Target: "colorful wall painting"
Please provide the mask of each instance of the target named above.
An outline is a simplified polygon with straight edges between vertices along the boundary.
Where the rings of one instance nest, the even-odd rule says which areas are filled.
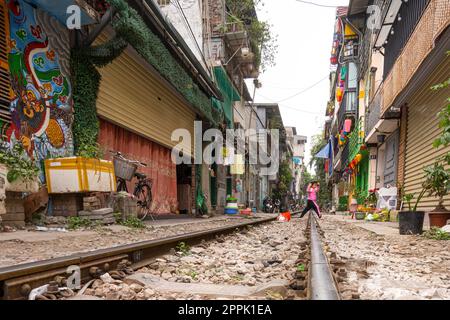
[[[9,57],[10,77],[13,96],[10,107],[12,118],[11,124],[6,133],[8,142],[12,145],[17,141],[21,141],[26,149],[28,156],[36,161],[38,166],[43,159],[51,157],[69,156],[73,154],[73,141],[71,129],[73,118],[73,105],[69,66],[70,48],[68,30],[55,19],[42,10],[34,8],[23,0],[7,0],[10,23],[10,48]]]

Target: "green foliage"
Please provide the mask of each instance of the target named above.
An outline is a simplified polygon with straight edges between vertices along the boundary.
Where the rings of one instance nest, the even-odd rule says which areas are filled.
[[[411,202],[413,200],[414,196],[414,194],[405,194],[403,197],[403,199],[406,203],[407,201],[408,206],[408,210],[411,211],[412,211]]]
[[[375,206],[377,203],[378,199],[376,193],[377,189],[373,189],[375,190],[369,190],[369,193],[366,199],[366,203],[369,205],[371,205]]]
[[[226,200],[227,202],[234,203],[238,201],[238,199],[234,197],[228,197]]]
[[[120,220],[119,224],[130,228],[142,229],[145,228],[145,224],[139,219],[136,217],[128,217],[128,218],[124,220]]]
[[[101,77],[95,66],[103,66],[112,61],[125,49],[126,45],[121,39],[115,38],[105,44],[93,47],[82,49],[73,49],[71,55],[71,67],[73,79],[74,113],[74,118],[73,129],[75,153],[79,156],[90,158],[101,158],[101,153],[97,142],[99,130],[99,124],[96,106]]]
[[[355,195],[356,197],[357,203],[360,205],[365,205],[367,202],[367,192],[363,190],[357,190]]]
[[[117,213],[113,213],[116,223],[120,224],[120,225],[132,228],[142,229],[146,227],[144,223],[139,219],[136,217],[129,217],[124,220],[122,218],[122,214],[119,212],[115,212]]]
[[[88,219],[83,217],[70,217],[67,219],[68,229],[71,230],[75,230],[81,228],[87,228],[92,226],[92,222]]]
[[[163,77],[173,84],[192,106],[196,107],[211,123],[216,124],[211,111],[211,101],[194,82],[190,76],[171,54],[160,38],[149,29],[139,14],[123,0],[107,0],[117,11],[119,18],[113,21],[113,27],[117,36],[107,42],[97,46],[73,49],[71,53],[71,67],[73,79],[74,111],[74,117],[73,132],[76,155],[97,158],[101,157],[100,149],[97,143],[99,128],[96,106],[101,77],[96,68],[105,66],[110,63],[122,53],[129,43],[143,58],[158,70]]]
[[[186,256],[190,254],[190,246],[184,242],[181,242],[177,244],[176,249],[177,252],[181,252],[182,255]]]
[[[25,181],[32,181],[36,179],[39,175],[39,168],[35,164],[26,154],[22,144],[17,142],[12,148],[2,148],[0,151],[0,163],[5,164],[8,170],[7,176],[7,180],[11,183],[21,178]]]
[[[431,229],[425,232],[424,233],[423,235],[425,238],[437,240],[450,240],[450,233],[444,231],[439,228],[435,227],[432,227]]]
[[[253,13],[256,7],[260,5],[264,5],[261,0],[227,0],[226,3],[231,13],[228,18],[233,22],[242,22],[242,24],[246,29],[249,35],[251,48],[256,57],[257,70],[260,65],[263,72],[268,68],[275,65],[275,58],[278,50],[277,39],[271,30],[272,26],[268,23],[264,21],[259,21]]]
[[[279,180],[276,188],[274,191],[274,197],[278,199],[282,199],[287,193],[289,189],[289,187],[293,179],[292,173],[290,169],[288,161],[284,161],[280,164],[279,171]]]
[[[338,207],[338,211],[347,211],[348,207],[348,197],[346,196],[341,196],[339,199]]]
[[[301,264],[297,265],[297,266],[296,270],[300,272],[306,271],[305,270],[305,266],[304,264]]]
[[[437,161],[431,166],[429,166],[424,169],[425,173],[425,180],[422,185],[424,189],[428,194],[430,196],[434,196],[439,198],[439,206],[443,205],[443,199],[448,193],[450,186],[450,174],[449,170],[445,168],[443,162]]]
[[[318,202],[320,206],[324,206],[328,202],[330,201],[331,197],[331,187],[327,184],[326,179],[326,173],[324,169],[325,165],[325,159],[315,158],[313,157],[329,142],[324,139],[324,134],[321,134],[313,136],[312,141],[312,146],[311,151],[312,159],[310,163],[310,166],[314,165],[316,174],[315,178],[320,184],[320,190],[318,196]]]
[[[140,55],[149,63],[181,93],[191,105],[199,110],[211,123],[216,124],[212,116],[211,109],[211,101],[206,95],[198,86],[187,72],[181,65],[172,55],[158,36],[149,29],[140,15],[123,0],[107,0],[118,12],[120,18],[113,22],[113,27],[117,36],[125,40],[129,45],[133,46]]]
[[[94,143],[91,145],[87,144],[83,144],[79,145],[79,147],[77,151],[77,155],[81,157],[88,158],[92,158],[99,159],[103,158],[104,154],[98,143]]]
[[[433,142],[433,146],[436,148],[442,147],[440,146],[447,147],[450,143],[450,97],[448,97],[446,101],[447,101],[447,105],[437,114],[440,120],[439,127],[442,131],[441,135]],[[443,89],[447,89],[450,85],[450,78],[442,83],[436,85],[431,88],[434,91],[442,90]],[[443,159],[446,163],[450,165],[450,152],[447,152]],[[450,56],[450,51],[447,51],[447,56]]]

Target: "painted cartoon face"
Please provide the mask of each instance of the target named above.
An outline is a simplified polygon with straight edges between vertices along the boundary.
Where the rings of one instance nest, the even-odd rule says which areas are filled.
[[[10,48],[11,50],[15,49],[13,50],[17,49],[17,44],[16,40],[12,39],[10,41]]]
[[[50,94],[52,92],[53,88],[51,84],[49,83],[44,83],[43,86],[44,89],[46,94]]]
[[[35,93],[31,90],[27,90],[27,95],[28,101],[36,101],[36,97]]]

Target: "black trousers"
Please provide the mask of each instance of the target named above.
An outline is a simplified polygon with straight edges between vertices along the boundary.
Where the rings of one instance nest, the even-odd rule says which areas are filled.
[[[318,206],[316,205],[314,201],[310,200],[307,200],[307,205],[302,212],[301,216],[299,217],[301,218],[307,213],[311,210],[314,210],[319,217],[320,217],[320,214]]]

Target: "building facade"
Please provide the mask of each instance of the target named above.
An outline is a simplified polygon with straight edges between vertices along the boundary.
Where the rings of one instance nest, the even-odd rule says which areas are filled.
[[[448,148],[434,149],[433,142],[440,134],[438,113],[446,104],[445,100],[449,93],[449,88],[434,92],[431,87],[445,81],[450,73],[448,51],[449,43],[450,6],[447,1],[432,0],[422,1],[363,1],[354,0],[349,2],[349,7],[338,10],[332,58],[331,88],[331,97],[327,112],[329,119],[325,127],[329,138],[333,141],[334,172],[329,178],[334,187],[333,199],[336,206],[342,197],[361,201],[369,190],[379,188],[397,188],[399,198],[402,193],[419,195],[424,177],[423,168],[432,164],[440,156],[448,152]],[[357,98],[351,100],[357,105],[349,109],[355,110],[353,118],[348,115],[348,96],[354,86],[349,86],[348,80],[340,85],[342,78],[342,68],[347,63],[355,63],[354,72],[348,67],[348,78],[352,79],[355,74]],[[345,60],[347,25],[357,34],[354,59],[349,62]],[[371,25],[371,13],[364,9],[369,5],[375,5],[380,9],[381,17],[378,25]],[[425,197],[419,205],[419,209],[429,211],[437,205],[437,199]],[[347,124],[349,133],[344,129]]]

